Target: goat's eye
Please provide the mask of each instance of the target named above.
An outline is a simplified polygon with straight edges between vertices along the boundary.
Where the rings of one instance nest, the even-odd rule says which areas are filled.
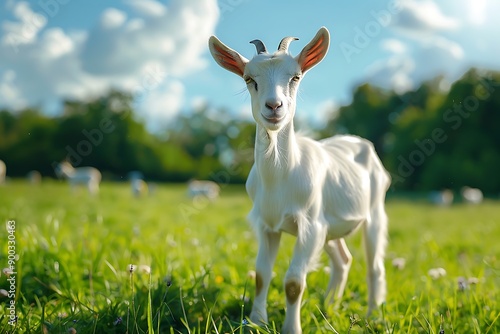
[[[300,81],[300,76],[298,75],[296,75],[292,77],[291,81],[296,82]]]
[[[245,78],[245,81],[247,85],[252,85],[253,83],[255,90],[258,90],[258,88],[257,84],[254,79],[253,79],[249,77]]]

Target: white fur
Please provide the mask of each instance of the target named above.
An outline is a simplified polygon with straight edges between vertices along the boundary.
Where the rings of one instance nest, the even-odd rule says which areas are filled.
[[[482,202],[483,200],[483,194],[481,190],[477,188],[473,188],[469,187],[466,186],[461,189],[461,194],[464,201],[468,203],[474,204],[478,204]]]
[[[101,173],[96,168],[92,167],[84,167],[74,168],[68,161],[64,161],[57,166],[55,171],[58,177],[65,177],[68,181],[72,189],[77,185],[85,185],[88,189],[90,194],[94,195],[99,192],[99,186],[101,179]]]
[[[219,196],[220,189],[219,185],[212,181],[191,180],[188,184],[188,196],[193,199],[201,196],[213,201]]]
[[[284,280],[286,295],[287,312],[283,328],[283,333],[301,333],[300,316],[301,299],[306,285],[306,274],[313,268],[322,248],[329,255],[331,264],[331,276],[327,292],[330,300],[342,297],[352,259],[343,238],[359,228],[364,229],[368,271],[369,299],[369,313],[385,300],[386,290],[384,256],[387,239],[387,219],[384,207],[385,194],[390,184],[390,178],[369,141],[353,136],[336,136],[320,141],[316,141],[295,133],[293,123],[298,85],[304,73],[322,60],[328,50],[329,34],[326,28],[321,28],[313,39],[295,58],[286,51],[278,51],[273,54],[260,53],[250,61],[226,46],[214,36],[210,37],[209,46],[214,59],[224,68],[237,74],[246,80],[251,97],[252,111],[256,124],[255,162],[247,181],[247,191],[253,202],[253,207],[248,217],[255,229],[259,240],[259,248],[256,264],[256,283],[258,288],[250,317],[253,322],[267,323],[266,300],[281,233],[286,232],[297,236],[293,257]]]
[[[3,184],[5,182],[6,174],[6,165],[1,159],[0,162],[0,184]]]

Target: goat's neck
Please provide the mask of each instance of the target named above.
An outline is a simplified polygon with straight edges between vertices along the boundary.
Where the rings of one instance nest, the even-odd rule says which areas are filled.
[[[255,159],[255,163],[258,170],[265,183],[269,185],[273,184],[287,177],[290,171],[298,162],[300,155],[297,143],[293,123],[292,121],[278,132],[270,133],[264,128],[257,124],[256,132]]]

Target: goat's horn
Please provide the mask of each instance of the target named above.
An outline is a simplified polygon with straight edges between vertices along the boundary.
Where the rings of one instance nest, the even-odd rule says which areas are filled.
[[[262,41],[257,39],[255,40],[250,41],[250,43],[254,44],[256,47],[258,55],[259,54],[263,53],[267,53],[267,51],[266,47]]]
[[[278,51],[283,51],[287,52],[288,50],[289,45],[292,41],[297,40],[299,39],[295,37],[284,37],[279,44],[278,49]]]

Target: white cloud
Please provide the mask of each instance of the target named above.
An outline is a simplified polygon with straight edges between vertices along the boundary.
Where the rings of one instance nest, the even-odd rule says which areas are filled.
[[[196,96],[192,98],[190,102],[190,108],[194,110],[201,110],[205,108],[209,105],[209,103],[206,98],[207,97],[201,96]]]
[[[7,3],[6,7],[10,9],[13,15],[18,21],[5,21],[2,26],[3,35],[1,36],[2,46],[9,46],[14,50],[16,50],[18,45],[33,43],[36,39],[40,31],[44,28],[47,23],[46,17],[38,13],[35,13],[30,7],[28,2],[21,1],[16,3]]]
[[[72,39],[64,33],[63,29],[57,28],[53,28],[46,30],[44,34],[40,43],[40,55],[45,57],[54,59],[62,56],[66,54],[70,54],[74,49],[74,43]]]
[[[424,80],[428,80],[442,74],[453,81],[457,79],[462,73],[464,65],[463,60],[464,56],[464,52],[461,46],[454,42],[444,38],[437,36],[434,38],[430,39],[416,48],[413,53],[413,56],[417,65],[418,71],[415,73],[414,78],[417,82]]]
[[[312,115],[314,119],[312,120],[315,125],[324,125],[327,120],[338,117],[339,104],[335,100],[331,99],[328,99],[321,102],[316,106],[316,110]]]
[[[22,98],[20,93],[15,84],[16,75],[14,71],[8,69],[0,78],[0,95],[2,98],[10,101],[14,108],[23,108],[27,106],[27,102]]]
[[[436,37],[429,39],[423,43],[425,49],[429,50],[429,57],[431,57],[433,52],[440,52],[444,54],[444,56],[450,60],[454,57],[454,60],[458,60],[463,58],[464,54],[463,48],[457,43],[440,36],[436,36]]]
[[[415,87],[423,81],[431,79],[441,74],[452,80],[456,80],[463,70],[464,50],[460,44],[443,36],[443,34],[448,34],[460,26],[461,20],[444,14],[433,0],[406,0],[400,2],[401,8],[393,25],[398,37],[385,39],[380,42],[380,48],[388,54],[386,58],[375,61],[367,70],[368,80],[382,87],[392,89],[398,92],[403,92]]]
[[[465,5],[467,9],[467,17],[469,22],[475,25],[482,25],[486,20],[487,13],[489,2],[488,0],[477,0],[473,1],[466,1]]]
[[[400,54],[404,53],[407,51],[407,47],[402,41],[397,39],[392,38],[390,39],[385,39],[381,41],[381,47],[382,49],[391,53]]]
[[[137,12],[145,16],[161,16],[165,15],[167,8],[162,4],[156,1],[152,0],[129,0],[125,2]]]
[[[387,58],[375,61],[367,70],[367,76],[368,80],[382,87],[392,89],[400,93],[411,89],[418,85],[420,82],[431,79],[439,75],[443,75],[452,80],[456,80],[463,71],[462,64],[464,57],[464,53],[463,49],[459,44],[438,35],[420,41],[417,43],[406,43],[397,39],[385,39],[380,42],[380,48],[388,53]]]
[[[142,115],[148,120],[154,120],[154,122],[149,122],[149,129],[153,131],[159,130],[180,111],[181,111],[184,104],[185,96],[185,86],[178,80],[172,79],[174,80],[167,80],[150,90],[144,91],[140,102],[139,108],[143,111]]]
[[[412,89],[414,85],[411,77],[415,69],[415,61],[405,54],[400,55],[392,55],[389,59],[376,61],[368,68],[367,73],[368,80],[381,87],[394,89],[396,92],[401,93]]]
[[[433,0],[405,0],[399,2],[400,10],[393,25],[410,33],[431,33],[439,31],[449,30],[457,28],[459,25],[459,21],[442,13],[441,10]]]
[[[103,13],[101,17],[101,25],[103,29],[113,29],[118,28],[124,24],[127,18],[126,14],[123,12],[114,8],[107,8]]]
[[[172,115],[181,108],[184,102],[184,88],[181,81],[184,76],[206,66],[203,56],[206,50],[208,37],[213,34],[218,17],[218,8],[216,0],[171,0],[167,6],[153,0],[126,1],[132,10],[128,15],[118,9],[110,8],[103,11],[97,24],[89,30],[72,31],[56,27],[46,28],[46,20],[44,16],[34,13],[27,2],[12,3],[5,8],[12,11],[17,20],[13,22],[5,22],[0,29],[0,94],[0,107],[17,109],[32,105],[42,105],[66,98],[82,98],[104,94],[111,88],[124,89],[133,92],[137,90],[148,90],[144,97],[144,106],[137,106],[147,118],[162,115]]]

